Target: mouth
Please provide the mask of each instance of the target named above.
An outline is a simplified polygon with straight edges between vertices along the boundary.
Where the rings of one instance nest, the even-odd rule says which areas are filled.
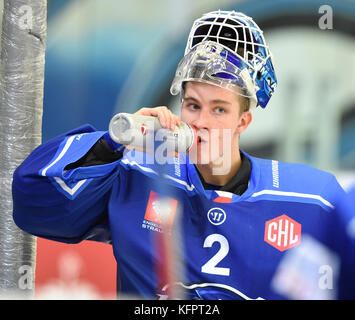
[[[209,132],[205,129],[203,129],[205,128],[196,130],[197,132],[196,131],[197,137],[197,143],[199,144],[208,142],[209,138]]]
[[[208,141],[206,139],[202,139],[199,135],[197,138],[197,142],[198,144],[202,143],[206,143]]]

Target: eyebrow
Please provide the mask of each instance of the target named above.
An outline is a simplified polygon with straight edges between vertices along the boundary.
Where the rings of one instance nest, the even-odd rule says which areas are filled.
[[[213,99],[215,100],[211,100],[210,103],[215,104],[226,104],[230,105],[231,103],[227,101],[219,99]],[[198,100],[192,97],[184,97],[183,100],[192,100],[196,102],[200,102]]]

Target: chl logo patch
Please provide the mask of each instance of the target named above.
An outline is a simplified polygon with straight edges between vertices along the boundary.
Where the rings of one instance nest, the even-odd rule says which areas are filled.
[[[224,210],[220,208],[216,207],[215,208],[211,208],[208,212],[207,215],[209,222],[213,224],[214,225],[221,225],[226,219],[226,214]]]
[[[264,240],[269,244],[281,252],[294,247],[300,244],[301,240],[301,224],[284,214],[280,216],[270,220],[266,221],[265,226]]]

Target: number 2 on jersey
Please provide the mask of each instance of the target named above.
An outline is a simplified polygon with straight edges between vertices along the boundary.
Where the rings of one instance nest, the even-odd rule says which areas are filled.
[[[220,243],[220,248],[214,256],[204,264],[201,268],[201,272],[205,273],[218,275],[229,276],[230,274],[230,268],[221,267],[217,267],[217,264],[225,258],[229,251],[229,244],[227,239],[223,235],[217,234],[211,234],[205,239],[203,247],[205,248],[210,247],[216,242]]]

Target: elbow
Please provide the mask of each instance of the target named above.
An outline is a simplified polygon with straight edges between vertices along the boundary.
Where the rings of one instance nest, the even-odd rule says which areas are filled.
[[[21,171],[19,167],[15,170],[15,171],[13,175],[12,188],[12,192],[13,210],[12,215],[14,223],[21,229],[27,232],[26,228],[26,224],[24,220],[25,215],[24,214],[24,210],[23,206],[21,202],[20,189],[20,183],[23,179],[21,176]]]
[[[31,218],[32,214],[30,214],[34,212],[34,203],[36,186],[28,183],[28,178],[25,173],[20,166],[15,171],[13,175],[12,188],[12,199],[13,205],[12,218],[16,226],[22,230],[31,234],[35,234],[35,230],[33,230],[33,217]]]
[[[28,233],[33,234],[34,234],[33,230],[31,230],[31,225],[29,220],[28,219],[28,212],[22,204],[17,201],[16,202],[16,197],[13,197],[14,201],[13,202],[13,208],[12,217],[15,224],[18,228]]]

